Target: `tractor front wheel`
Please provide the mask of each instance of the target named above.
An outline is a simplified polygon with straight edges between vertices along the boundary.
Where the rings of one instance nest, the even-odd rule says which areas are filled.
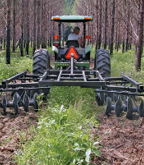
[[[46,69],[50,68],[50,58],[49,53],[47,49],[38,49],[40,50],[36,50],[34,54],[33,65],[33,73],[36,74],[40,74],[42,75],[45,71]]]

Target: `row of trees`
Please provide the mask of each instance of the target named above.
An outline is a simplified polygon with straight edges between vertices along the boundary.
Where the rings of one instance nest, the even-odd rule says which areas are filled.
[[[87,15],[92,15],[94,20],[92,23],[89,23],[88,28],[88,33],[91,34],[92,38],[91,39],[91,43],[96,43],[96,48],[99,49],[102,44],[105,49],[106,49],[109,44],[110,54],[113,54],[114,42],[116,47],[114,48],[119,49],[120,45],[123,45],[122,49],[127,51],[127,50],[131,48],[131,44],[134,44],[136,47],[136,62],[135,66],[137,71],[140,70],[141,66],[141,58],[143,47],[143,24],[144,4],[144,0],[86,0],[88,1],[80,0],[75,0],[75,8],[76,14]]]
[[[46,46],[47,40],[50,40],[57,28],[57,25],[53,22],[50,21],[50,19],[53,15],[72,14],[85,15],[89,15],[93,16],[93,22],[88,23],[87,29],[87,33],[91,35],[91,40],[89,41],[93,44],[96,44],[96,49],[101,48],[102,44],[105,49],[109,46],[110,54],[113,54],[113,48],[119,49],[122,44],[122,51],[126,51],[130,49],[132,44],[136,46],[136,71],[140,70],[141,66],[141,57],[143,49],[143,24],[144,4],[144,0],[86,0],[88,1],[80,0],[56,0],[54,1],[48,0],[1,0],[0,5],[0,37],[7,40],[7,63],[10,63],[10,38],[12,41],[12,48],[15,52],[16,42],[18,39],[22,57],[23,55],[23,42],[26,49],[26,53],[29,54],[29,43],[32,39],[33,47],[33,52],[37,48],[43,47],[44,49]]]
[[[42,48],[46,48],[47,39],[50,39],[55,30],[55,23],[51,22],[50,19],[53,15],[62,14],[63,12],[63,8],[64,2],[61,0],[54,0],[56,1],[47,0],[1,0],[0,5],[0,32],[1,42],[3,38],[4,39],[6,40],[6,44],[7,64],[11,63],[10,62],[10,40],[12,40],[13,41],[12,46],[13,53],[15,51],[16,47],[16,42],[19,41],[18,43],[20,48],[21,54],[22,57],[24,54],[23,49],[23,45],[25,45],[26,50],[26,54],[29,54],[29,43],[31,39],[33,42],[33,50],[34,52],[36,48],[40,48],[40,43]]]

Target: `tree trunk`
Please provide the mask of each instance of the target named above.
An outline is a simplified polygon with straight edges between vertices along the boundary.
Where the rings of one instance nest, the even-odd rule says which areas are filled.
[[[130,29],[129,24],[130,26],[129,21],[127,21],[127,32],[126,45],[126,51],[130,50],[129,49],[129,40],[130,36],[129,38]],[[128,20],[130,20],[130,11],[128,7],[127,11],[128,9]],[[128,1],[128,5],[129,7],[129,3]]]
[[[24,20],[24,0],[22,0],[21,5],[21,37],[19,41],[20,48],[21,56],[25,55],[23,53],[23,34]]]
[[[135,67],[136,71],[140,71],[141,69],[141,57],[143,50],[143,20],[144,6],[144,1],[142,0],[140,1],[139,14],[140,12],[139,16],[140,14],[139,18],[139,22],[138,37],[137,47],[136,58],[136,62]]]
[[[52,45],[52,40],[50,35],[50,48]]]
[[[99,5],[100,9],[99,20],[99,30],[98,43],[98,49],[102,48],[101,47],[101,40],[102,26],[102,1],[100,0],[100,4]]]
[[[26,3],[27,14],[26,19],[26,53],[28,56],[29,52],[29,39],[30,41],[29,36],[29,28],[30,30],[29,25],[30,27],[29,23],[30,25],[29,20],[29,0],[27,0]]]
[[[37,11],[37,49],[41,48],[40,47],[40,0],[37,0],[37,6],[38,4]]]
[[[99,30],[98,32],[99,26],[99,17],[98,12],[99,14],[98,9],[98,0],[96,0],[96,10],[95,8],[96,14],[97,22],[96,26],[97,24],[97,31],[96,44],[96,48],[95,48],[97,51],[98,47],[98,42]]]
[[[33,55],[36,49],[36,0],[34,0],[34,19],[33,32]]]
[[[13,0],[13,52],[15,52],[16,39],[16,35],[15,24],[15,16],[16,18],[15,10],[16,4],[16,0]]]
[[[31,46],[32,49],[33,47],[33,40],[31,35],[31,42],[30,40]]]
[[[124,53],[125,47],[125,42],[123,40],[122,49],[122,53]]]
[[[127,35],[126,44],[126,51],[128,51],[129,47],[129,39]]]
[[[114,34],[114,30],[115,16],[115,0],[113,0],[113,4],[112,15],[112,21],[111,34],[111,38],[110,49],[110,53],[112,56],[113,52],[113,44]]]
[[[0,50],[2,50],[2,42],[3,40],[0,36]]]
[[[10,64],[10,30],[11,16],[11,0],[7,0],[7,31],[6,29],[7,33],[7,37],[6,35],[7,40],[6,45],[6,64]]]
[[[107,32],[108,18],[108,14],[107,10],[108,8],[108,4],[107,0],[105,2],[105,33],[104,31],[105,36],[104,47],[105,50],[107,47]]]
[[[46,37],[47,31],[46,24],[45,20],[46,22],[45,16],[46,18],[46,9],[44,4],[46,4],[44,2],[46,1],[42,0],[41,0],[42,4],[42,17],[41,15],[42,23],[42,27],[41,25],[42,29],[42,48],[46,48],[46,41],[47,43]]]
[[[4,39],[3,46],[5,50],[6,47],[6,39],[4,37]]]
[[[50,47],[50,41],[48,39],[48,47]]]

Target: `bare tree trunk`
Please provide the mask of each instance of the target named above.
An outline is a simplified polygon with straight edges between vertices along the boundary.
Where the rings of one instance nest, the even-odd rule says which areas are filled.
[[[24,0],[22,0],[21,5],[21,37],[19,41],[20,47],[21,56],[25,55],[23,53],[23,31],[24,27],[23,29],[24,25]]]
[[[45,23],[46,19],[45,20],[46,14],[45,13],[46,11],[44,3],[45,4],[44,2],[46,1],[42,0],[41,0],[42,4],[42,18],[41,16],[42,22],[42,27],[41,25],[42,29],[41,27],[42,31],[42,34],[41,32],[42,36],[42,48],[46,48],[46,41],[47,43],[46,36],[47,32],[46,27],[46,21]]]
[[[50,48],[52,45],[52,40],[50,35]]]
[[[107,0],[105,2],[105,29],[104,33],[105,35],[104,48],[105,50],[107,47],[107,32],[108,18],[108,14],[107,10],[108,8],[108,4]]]
[[[29,36],[29,32],[30,28],[28,27],[30,26],[29,23],[30,25],[29,20],[29,0],[27,0],[26,3],[27,14],[26,19],[26,53],[28,56],[29,52],[29,39],[30,41]]]
[[[123,40],[122,49],[122,53],[124,53],[125,49],[125,42]]]
[[[40,47],[40,0],[37,0],[38,7],[37,8],[37,49],[41,48]]]
[[[4,37],[4,39],[3,46],[5,50],[6,47],[6,39]]]
[[[96,0],[96,10],[95,8],[96,12],[97,24],[97,35],[96,39],[97,37],[96,42],[96,48],[94,49],[98,49],[98,41],[99,31],[98,33],[99,25],[99,17],[98,12],[99,14],[98,9],[98,0]]]
[[[10,30],[11,16],[11,0],[7,0],[7,31],[6,29],[7,33],[7,37],[6,35],[7,40],[6,45],[6,64],[10,64]]]
[[[2,49],[2,38],[0,36],[0,52]]]
[[[113,52],[113,44],[114,34],[114,30],[115,16],[115,0],[113,0],[113,4],[112,15],[112,21],[111,34],[111,38],[110,49],[110,53],[112,56]]]
[[[100,49],[101,45],[101,40],[102,26],[102,1],[100,0],[100,5],[99,3],[100,8],[99,21],[99,30],[98,43],[98,49]]]
[[[15,19],[16,15],[15,14],[16,0],[13,0],[13,52],[15,52],[16,39],[16,35],[15,24]]]
[[[126,51],[128,51],[129,48],[129,37],[127,36],[127,39],[126,39]],[[128,34],[127,34],[128,35]]]
[[[126,51],[130,50],[129,49],[129,37],[130,29],[129,25],[130,27],[129,21],[127,23],[127,32],[126,45]],[[128,7],[127,11],[128,9],[128,21],[129,19],[130,21],[130,11]],[[129,2],[128,5],[129,7]]]
[[[136,62],[135,67],[136,71],[142,70],[141,69],[141,57],[143,50],[143,21],[144,7],[144,0],[141,0],[140,3],[139,11],[140,15],[139,18],[139,22],[138,37],[137,47],[136,56]]]
[[[33,55],[36,49],[36,0],[34,0],[34,19],[33,32]]]

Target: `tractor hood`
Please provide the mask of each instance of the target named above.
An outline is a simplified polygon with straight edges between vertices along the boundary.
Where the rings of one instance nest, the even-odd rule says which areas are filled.
[[[64,15],[62,16],[53,16],[51,19],[51,21],[62,22],[86,22],[91,21],[94,19],[90,16],[86,16],[74,15]]]

